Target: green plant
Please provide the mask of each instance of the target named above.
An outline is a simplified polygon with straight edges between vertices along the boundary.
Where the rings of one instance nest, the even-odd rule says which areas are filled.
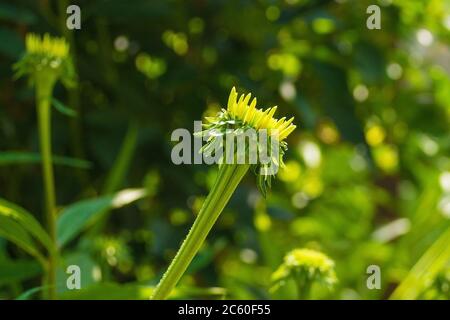
[[[51,129],[51,109],[53,88],[58,80],[62,80],[67,85],[73,85],[74,81],[74,72],[71,59],[69,53],[69,47],[63,38],[53,38],[49,34],[45,34],[42,38],[33,34],[28,34],[26,40],[26,53],[22,58],[14,67],[16,69],[18,77],[27,74],[30,76],[31,83],[35,86],[36,98],[36,106],[38,118],[39,136],[42,159],[42,170],[45,194],[45,201],[47,217],[47,226],[53,248],[50,252],[47,274],[48,292],[48,297],[54,300],[56,291],[56,275],[57,261],[56,238],[56,222],[57,218],[56,207],[56,200],[53,169],[52,164]]]
[[[202,148],[202,152],[212,155],[211,148],[226,150],[226,145],[222,138],[227,134],[237,136],[244,135],[245,129],[266,130],[270,136],[268,140],[277,139],[278,152],[270,152],[270,160],[266,163],[258,162],[252,165],[254,170],[258,177],[258,185],[264,196],[271,183],[271,177],[276,173],[269,173],[269,166],[274,165],[281,165],[284,152],[287,148],[287,144],[283,140],[297,127],[292,124],[293,118],[287,121],[283,118],[278,120],[273,117],[277,107],[270,108],[264,111],[256,108],[256,97],[249,105],[251,94],[243,95],[237,100],[237,91],[233,87],[229,96],[227,111],[223,108],[217,117],[207,119],[209,123],[201,134],[209,137],[207,144]],[[243,153],[245,159],[251,147],[251,141],[249,141],[244,150],[238,150],[233,145],[232,154],[222,152],[218,175],[214,184],[185,240],[152,295],[151,299],[166,299],[186,270],[192,260],[202,245],[217,219],[228,202],[240,182],[250,168],[251,164],[245,163],[239,164],[237,160],[239,153]],[[256,144],[256,149],[265,149],[267,145]],[[230,156],[232,161],[228,161]]]
[[[25,162],[41,161],[42,166],[47,226],[46,231],[32,214],[20,206],[0,198],[0,236],[13,242],[36,259],[45,273],[44,278],[45,284],[26,292],[33,293],[46,290],[46,298],[55,299],[57,290],[63,286],[56,282],[57,269],[63,267],[60,258],[61,252],[68,243],[87,227],[99,219],[103,218],[106,213],[115,208],[119,208],[146,196],[147,192],[143,189],[131,189],[115,192],[116,187],[104,196],[80,201],[67,206],[57,213],[53,168],[53,163],[70,165],[74,167],[87,164],[81,160],[61,157],[52,156],[51,139],[51,108],[52,104],[59,110],[69,110],[61,103],[52,98],[52,91],[58,79],[70,86],[74,84],[75,76],[69,54],[69,47],[62,38],[53,38],[46,34],[43,38],[29,33],[26,39],[26,47],[27,51],[20,61],[15,64],[16,76],[29,75],[30,83],[35,86],[41,157],[33,154],[6,152],[2,155],[11,155],[17,160],[21,154]],[[45,248],[46,254],[42,252],[41,247]]]
[[[112,209],[120,208],[129,204],[146,196],[147,192],[142,189],[126,189],[111,195],[104,196],[91,199],[86,199],[66,206],[58,215],[56,223],[56,243],[52,240],[50,236],[32,214],[23,208],[0,197],[0,236],[14,243],[36,259],[44,271],[49,272],[50,258],[59,256],[59,251],[64,250],[68,243],[82,232],[106,212]],[[40,287],[31,289],[31,292],[36,292],[44,290],[49,290],[49,284]],[[33,273],[39,274],[41,270],[33,265],[27,262],[28,269],[37,270]],[[41,246],[45,248],[48,258],[42,253]],[[61,287],[61,284],[54,283],[53,288]],[[55,267],[62,266],[57,264]]]
[[[23,56],[27,32],[65,37],[78,77],[77,86],[65,88],[58,79],[54,88],[51,115],[52,156],[57,204],[58,264],[56,281],[57,299],[148,298],[188,232],[216,178],[217,166],[175,165],[169,160],[173,128],[191,128],[193,121],[218,113],[233,84],[258,96],[259,105],[279,104],[277,116],[294,116],[303,122],[288,138],[289,152],[267,199],[257,193],[249,173],[245,176],[169,298],[212,298],[209,294],[192,291],[220,286],[228,299],[298,299],[296,281],[290,276],[279,289],[272,291],[271,276],[291,248],[318,248],[334,260],[339,283],[331,290],[314,282],[308,299],[450,299],[448,287],[450,205],[450,81],[448,65],[449,21],[449,1],[383,1],[381,32],[363,28],[369,15],[363,14],[374,1],[203,1],[200,8],[197,1],[133,1],[133,6],[125,6],[122,1],[80,0],[82,30],[69,30],[66,22],[75,16],[66,12],[69,0],[0,1],[0,198],[0,247],[0,299],[36,299],[48,297],[46,275],[51,241],[47,230],[36,107],[33,87],[26,85],[27,77],[15,82],[11,66]],[[116,209],[116,191],[143,185],[149,195],[138,204]],[[70,264],[81,267],[81,290],[69,290],[64,284],[70,277],[65,271]],[[369,265],[380,266],[379,289],[371,290],[367,285]],[[232,127],[232,117],[222,119]],[[123,195],[138,194],[128,189]]]
[[[279,267],[273,274],[272,277],[273,285],[272,290],[275,290],[284,285],[288,279],[292,279],[296,283],[298,298],[301,299],[309,299],[312,285],[317,282],[330,288],[335,284],[337,280],[334,268],[334,261],[324,254],[315,250],[307,249],[294,249],[285,255],[283,263]]]
[[[448,227],[425,252],[410,270],[408,274],[396,288],[389,299],[398,300],[417,299],[420,294],[426,287],[427,283],[433,283],[436,279],[439,273],[444,270],[450,259],[450,248],[449,244],[450,240],[450,227]]]

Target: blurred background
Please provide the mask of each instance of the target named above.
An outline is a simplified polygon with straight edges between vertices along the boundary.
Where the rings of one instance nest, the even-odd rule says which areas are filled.
[[[217,222],[209,238],[182,280],[177,295],[184,298],[296,299],[295,286],[288,283],[277,290],[271,290],[271,277],[287,252],[295,248],[310,248],[323,252],[334,260],[338,281],[333,289],[315,286],[311,298],[352,299],[388,299],[400,283],[411,298],[450,299],[449,235],[450,219],[450,5],[449,1],[371,0],[236,0],[150,1],[92,0],[88,1],[4,0],[0,1],[0,196],[29,210],[43,222],[43,194],[33,90],[24,79],[13,79],[12,65],[24,52],[25,33],[61,35],[69,41],[78,76],[78,86],[68,90],[58,83],[53,95],[78,115],[72,118],[55,110],[52,118],[57,196],[58,207],[128,188],[146,188],[148,196],[131,205],[109,212],[70,242],[62,252],[63,263],[80,265],[82,272],[82,290],[58,289],[61,298],[147,298],[149,287],[156,284],[188,231],[215,178],[217,167],[204,165],[174,165],[171,161],[171,132],[178,127],[193,130],[193,121],[216,113],[225,105],[232,85],[240,92],[252,92],[261,107],[279,106],[277,117],[295,115],[298,128],[288,139],[289,149],[285,157],[286,166],[278,175],[266,200],[259,195],[253,175],[248,174]],[[0,299],[12,299],[42,284],[40,266],[15,245],[0,239]],[[66,29],[67,5],[76,3],[81,9],[81,30]],[[379,291],[366,288],[367,266],[380,265],[382,282]],[[366,7],[374,4],[381,8],[381,30],[368,30]],[[67,276],[62,266],[57,279],[64,284]]]

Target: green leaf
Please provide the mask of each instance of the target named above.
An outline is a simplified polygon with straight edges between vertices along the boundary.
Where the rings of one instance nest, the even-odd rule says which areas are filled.
[[[80,282],[81,288],[86,288],[94,284],[99,281],[101,276],[100,269],[99,265],[94,261],[90,254],[87,253],[80,250],[81,251],[71,252],[70,250],[69,254],[62,257],[62,262],[57,270],[57,283],[65,285],[58,286],[58,295],[67,291],[72,290],[67,287],[66,282],[69,276],[66,272],[68,266],[75,265],[79,267],[81,271],[80,274]]]
[[[77,112],[75,110],[71,109],[64,104],[60,101],[55,98],[52,98],[52,104],[55,108],[58,111],[63,114],[71,117],[75,117],[77,116]]]
[[[5,152],[0,152],[0,166],[5,165],[27,164],[30,163],[41,163],[41,155],[38,153],[25,152],[17,151],[7,151]],[[76,168],[87,169],[91,167],[91,163],[85,160],[67,157],[54,155],[52,157],[54,165],[62,165]]]
[[[18,224],[24,230],[27,235],[30,234],[44,245],[49,252],[53,251],[53,247],[52,242],[48,234],[42,227],[38,221],[28,212],[24,209],[10,202],[0,198],[0,217],[10,220]]]
[[[20,282],[34,277],[42,273],[42,267],[36,261],[30,260],[14,260],[16,261],[8,260],[0,260],[0,285],[11,283]]]
[[[104,283],[99,283],[88,287],[77,290],[68,291],[60,295],[60,299],[77,300],[148,300],[153,291],[153,287],[145,284],[133,283],[126,284]],[[200,288],[182,286],[175,289],[169,297],[173,299],[200,298],[219,299],[224,297],[226,293],[225,289],[220,287]]]
[[[436,277],[440,271],[442,271],[450,260],[450,227],[448,227],[446,231],[432,244],[413,267],[405,278],[396,289],[391,296],[390,299],[399,300],[414,300],[419,296],[426,287],[427,283],[431,283]]]
[[[10,58],[15,60],[19,58],[24,49],[23,41],[22,40],[18,33],[12,31],[6,28],[0,28],[0,54],[4,55]]]
[[[125,189],[113,195],[99,197],[97,198],[80,201],[65,208],[61,214],[57,222],[57,241],[59,246],[62,247],[69,241],[79,234],[83,230],[97,218],[102,215],[105,211],[115,208],[119,208],[131,203],[146,196],[146,189]]]
[[[18,246],[37,259],[43,264],[45,264],[45,259],[40,253],[35,243],[29,234],[21,225],[11,218],[0,215],[0,236],[14,243]]]
[[[41,286],[33,288],[27,290],[18,296],[15,300],[28,300],[35,294],[48,288],[48,286]]]
[[[35,23],[37,19],[35,14],[30,10],[23,8],[4,3],[0,4],[0,20],[5,20],[16,23],[33,24]]]
[[[147,285],[131,284],[126,284],[124,285],[112,283],[100,283],[78,290],[74,290],[68,291],[60,295],[60,299],[77,300],[144,300],[148,299],[152,292],[153,288]]]

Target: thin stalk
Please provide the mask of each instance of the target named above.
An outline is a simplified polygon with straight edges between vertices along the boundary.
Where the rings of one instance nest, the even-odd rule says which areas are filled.
[[[122,185],[128,171],[136,149],[137,141],[139,130],[139,126],[137,120],[131,120],[127,130],[127,132],[121,146],[120,150],[112,168],[108,176],[104,187],[102,191],[104,195],[112,194],[117,191]],[[99,217],[98,222],[97,220],[89,233],[92,235],[98,234],[106,225],[110,210],[105,210]]]
[[[203,205],[193,225],[172,262],[153,293],[150,299],[157,300],[166,299],[176,285],[203,244],[208,234],[238,185],[248,170],[250,165],[240,164],[223,164],[219,170],[218,176],[215,183]]]
[[[81,120],[80,90],[79,86],[74,86],[68,89],[68,96],[69,104],[72,108],[77,113],[77,117],[71,117],[69,121],[71,137],[72,151],[75,157],[83,159],[85,158],[85,154],[82,141],[83,141],[81,124]],[[77,66],[77,58],[76,45],[73,31],[67,28],[66,23],[67,15],[66,10],[70,3],[68,0],[60,0],[58,3],[58,8],[59,28],[61,33],[67,40],[70,46],[70,51],[74,66]],[[79,169],[79,174],[83,181],[87,179],[85,171]]]
[[[54,179],[52,163],[51,132],[51,96],[54,82],[47,79],[36,83],[37,103],[37,109],[39,133],[40,145],[40,150],[42,157],[42,170],[44,186],[46,215],[47,220],[48,232],[53,243],[56,249],[56,205]],[[56,250],[52,250],[49,254],[48,268],[47,271],[48,299],[56,299],[56,269],[57,261]]]
[[[117,157],[111,171],[107,178],[103,191],[103,194],[110,194],[115,192],[120,188],[127,173],[136,148],[137,141],[139,128],[137,121],[131,119],[124,139]]]

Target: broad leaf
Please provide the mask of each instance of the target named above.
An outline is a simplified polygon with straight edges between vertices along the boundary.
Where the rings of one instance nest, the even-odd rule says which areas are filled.
[[[429,248],[422,256],[419,260],[413,267],[405,278],[396,289],[390,298],[396,300],[415,300],[422,292],[426,288],[426,284],[432,282],[440,271],[442,271],[450,260],[450,226]]]
[[[28,233],[41,242],[41,244],[45,246],[50,253],[53,249],[52,241],[47,233],[42,227],[38,221],[28,212],[24,209],[10,202],[0,198],[0,216],[8,219],[12,220],[18,224]]]
[[[14,260],[16,261],[8,260],[0,260],[0,285],[18,282],[26,280],[34,277],[42,273],[42,268],[36,261],[30,260]]]
[[[18,223],[13,219],[0,215],[0,236],[14,243],[21,248],[37,259],[43,264],[45,264],[45,258],[41,254],[35,243],[28,232]]]
[[[57,238],[58,244],[61,248],[69,241],[75,237],[98,217],[107,210],[122,207],[146,196],[146,191],[143,189],[127,189],[117,193],[114,195],[104,196],[92,199],[84,200],[80,201],[65,208],[61,214],[57,222]]]

